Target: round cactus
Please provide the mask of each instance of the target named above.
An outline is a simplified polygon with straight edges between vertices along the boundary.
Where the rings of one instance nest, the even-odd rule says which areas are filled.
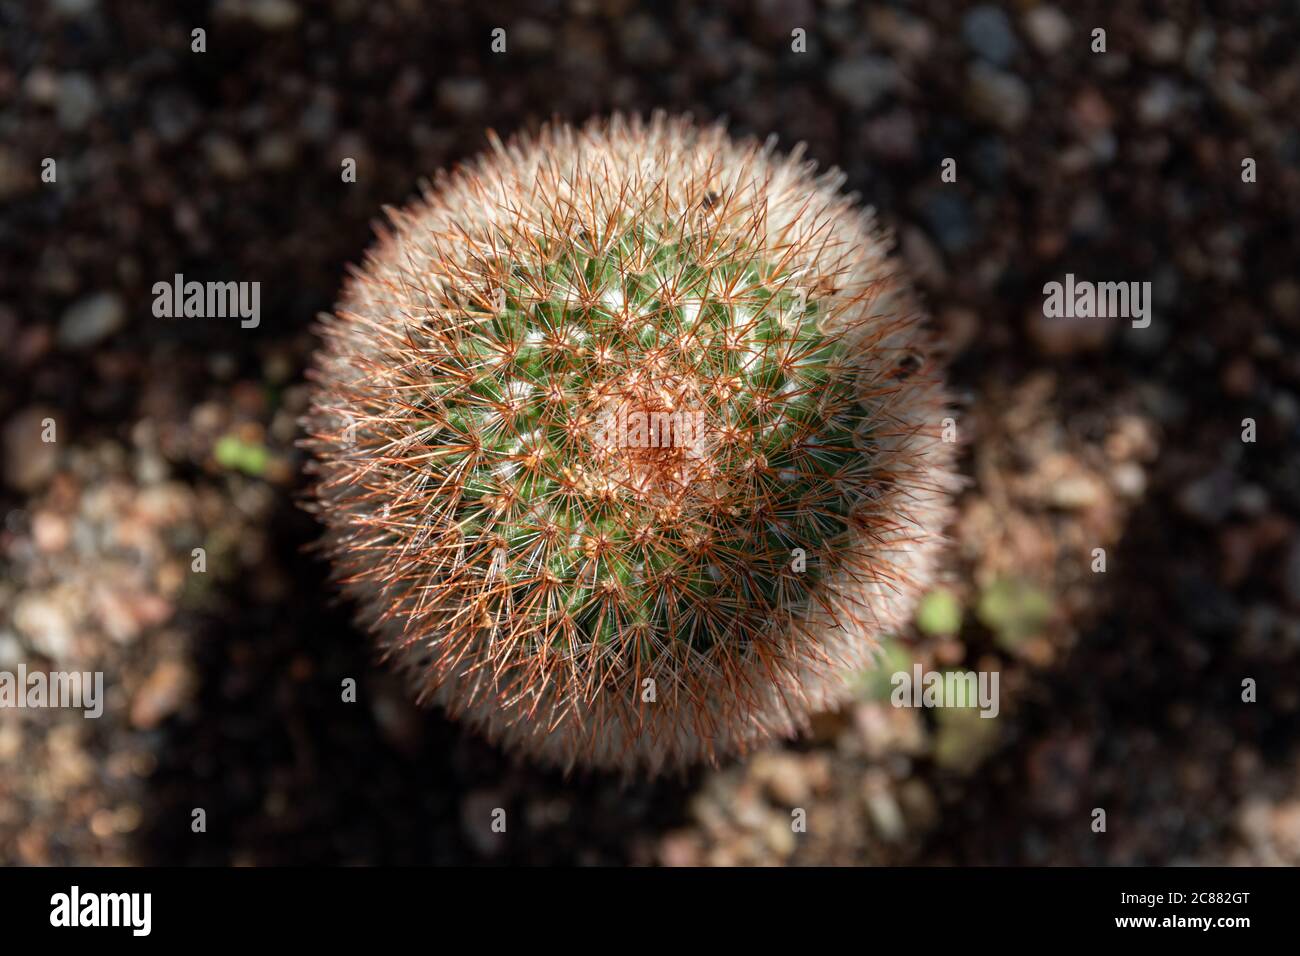
[[[950,510],[953,452],[940,437],[946,402],[934,353],[914,300],[872,218],[839,192],[843,177],[722,131],[660,117],[547,127],[536,137],[493,143],[490,154],[439,180],[417,203],[389,214],[391,225],[347,283],[335,315],[323,317],[306,426],[317,473],[314,501],[338,577],[387,656],[412,678],[416,692],[504,745],[549,763],[654,772],[730,755],[805,726],[810,714],[837,704],[852,673],[870,666],[877,637],[904,622],[931,576]]]

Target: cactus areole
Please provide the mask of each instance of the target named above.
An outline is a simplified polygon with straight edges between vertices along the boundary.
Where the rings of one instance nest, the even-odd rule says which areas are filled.
[[[555,126],[493,148],[396,212],[320,329],[305,443],[314,454],[314,499],[337,578],[388,659],[409,677],[416,693],[511,749],[550,764],[653,773],[734,755],[807,726],[809,715],[838,704],[851,674],[871,666],[878,638],[903,623],[932,574],[951,505],[953,446],[941,440],[947,397],[920,311],[871,215],[839,191],[843,177],[756,143],[734,141],[721,129],[660,116]]]

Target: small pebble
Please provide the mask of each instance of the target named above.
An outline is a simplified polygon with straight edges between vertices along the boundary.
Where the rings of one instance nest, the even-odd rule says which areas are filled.
[[[1059,8],[1051,6],[1036,6],[1025,14],[1023,20],[1026,32],[1035,46],[1042,54],[1053,55],[1059,53],[1070,40],[1072,33],[1071,21]]]
[[[1007,14],[997,6],[982,5],[972,9],[963,17],[962,32],[968,46],[985,59],[998,66],[1007,66],[1019,51],[1019,44]]]
[[[57,340],[62,347],[75,350],[87,349],[99,344],[121,328],[126,316],[125,306],[117,293],[105,291],[81,299],[67,309],[60,318]]]
[[[886,58],[863,55],[849,60],[838,60],[830,69],[827,81],[832,92],[842,103],[859,110],[868,110],[898,85],[898,73],[896,67]]]
[[[969,107],[978,118],[991,123],[1008,132],[1014,132],[1023,126],[1029,115],[1032,104],[1032,96],[1026,84],[1014,74],[999,70],[983,62],[978,62],[969,67],[967,98]]]

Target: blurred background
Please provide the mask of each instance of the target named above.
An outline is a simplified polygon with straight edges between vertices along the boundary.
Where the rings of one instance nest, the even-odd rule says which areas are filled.
[[[1300,15],[1294,5],[1259,2],[854,3],[847,0],[637,4],[624,0],[433,3],[416,0],[0,1],[0,669],[103,670],[107,704],[98,721],[73,710],[0,710],[0,863],[371,863],[958,864],[1300,863],[1300,236]],[[799,142],[881,212],[951,348],[968,487],[961,496],[945,580],[840,712],[821,715],[807,738],[680,779],[627,785],[604,775],[560,776],[511,759],[437,714],[418,711],[375,659],[308,550],[317,529],[296,505],[304,488],[295,430],[315,313],[331,308],[348,263],[359,261],[383,205],[404,203],[423,179],[481,150],[489,127],[506,134],[550,119],[657,108],[728,120],[732,131]],[[1001,715],[891,708],[888,673],[912,664],[1000,671]],[[1069,273],[1083,280],[1152,282],[1153,322],[1044,320],[1042,285]],[[190,280],[260,281],[262,321],[154,318],[152,286],[178,273]],[[508,810],[509,832],[493,835],[482,823],[496,806]],[[808,833],[791,833],[793,807],[807,809]],[[339,700],[347,677],[359,682],[357,704]],[[57,421],[57,443],[41,441],[42,419]],[[957,182],[940,181],[943,159],[956,159]],[[194,547],[205,548],[207,572],[191,572]],[[1107,832],[1092,832],[1093,808],[1106,809]],[[40,180],[45,157],[56,159],[57,182]],[[341,181],[343,159],[356,159],[356,183]],[[191,832],[193,809],[205,809],[207,832]],[[1255,419],[1258,440],[1242,442],[1242,419]],[[1106,549],[1106,573],[1093,573],[1093,548]],[[1244,679],[1257,681],[1258,701],[1242,702]],[[1242,182],[1245,157],[1256,160],[1257,182]],[[506,53],[491,52],[496,27],[506,30]]]

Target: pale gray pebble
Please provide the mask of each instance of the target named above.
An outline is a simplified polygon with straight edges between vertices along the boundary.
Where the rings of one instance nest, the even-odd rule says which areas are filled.
[[[480,113],[486,107],[488,98],[488,89],[481,80],[471,77],[452,77],[438,83],[438,95],[439,103],[452,112],[462,116],[470,116]]]
[[[898,86],[898,72],[892,62],[885,58],[864,55],[845,60],[838,60],[828,73],[827,81],[832,93],[845,104],[858,109],[869,109],[888,93],[893,91]]]
[[[97,90],[91,78],[83,73],[69,73],[60,78],[57,101],[57,115],[60,126],[67,130],[78,130],[84,127],[98,110],[99,99]]]
[[[982,5],[972,9],[962,19],[962,33],[969,47],[979,55],[998,66],[1007,66],[1019,51],[1019,44],[1007,14],[998,7]]]
[[[976,116],[1009,132],[1021,128],[1030,114],[1032,97],[1027,85],[1014,74],[1002,71],[982,62],[976,62],[968,69],[968,105]]]
[[[1051,6],[1039,6],[1027,11],[1023,18],[1024,28],[1034,46],[1042,53],[1052,55],[1059,53],[1070,40],[1073,31],[1069,18],[1058,8]]]
[[[68,308],[61,317],[58,330],[58,341],[61,346],[71,349],[85,349],[95,346],[121,328],[126,315],[125,307],[121,299],[115,292],[101,291],[79,300]]]

